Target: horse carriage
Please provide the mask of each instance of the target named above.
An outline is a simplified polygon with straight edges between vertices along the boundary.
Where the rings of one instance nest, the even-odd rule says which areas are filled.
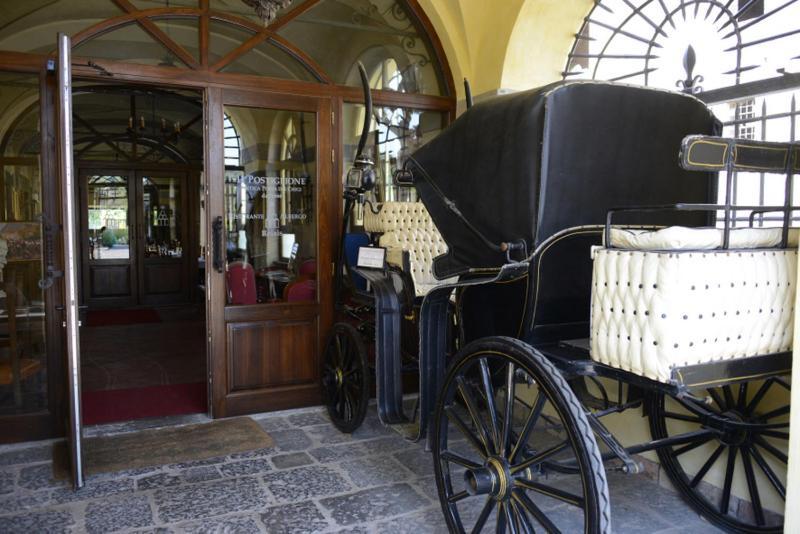
[[[719,138],[722,126],[703,103],[690,95],[608,83],[574,81],[496,98],[473,107],[409,159],[394,180],[415,187],[447,247],[431,264],[436,278],[448,281],[430,288],[416,312],[420,346],[415,361],[419,393],[414,418],[403,412],[401,329],[403,276],[366,260],[349,269],[370,281],[376,346],[374,364],[378,412],[383,424],[399,426],[412,439],[428,439],[442,508],[451,531],[556,532],[574,529],[573,518],[581,516],[585,532],[611,532],[607,469],[632,474],[644,471],[638,454],[654,452],[669,479],[687,503],[714,525],[732,532],[781,532],[788,436],[789,398],[798,236],[790,229],[793,174],[800,169],[800,145]],[[358,414],[354,391],[368,398],[370,364],[333,335],[326,351],[325,389],[335,418]],[[733,173],[760,172],[785,176],[785,204],[778,206],[734,206]],[[650,439],[632,445],[624,432],[610,431],[615,414],[638,409],[649,421]],[[736,210],[781,212],[782,228],[736,227]],[[370,164],[365,158],[355,164],[363,180],[347,189],[348,209],[370,188]],[[717,204],[718,185],[726,201]]]

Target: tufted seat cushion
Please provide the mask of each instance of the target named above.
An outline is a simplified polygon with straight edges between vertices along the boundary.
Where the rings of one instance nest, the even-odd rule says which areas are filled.
[[[792,349],[797,249],[683,250],[620,250],[602,248],[594,251],[592,289],[590,350],[593,360],[663,382],[669,382],[674,367],[787,351]],[[658,249],[663,249],[668,242],[656,244]]]
[[[364,225],[365,231],[382,234],[378,244],[387,249],[387,261],[402,266],[402,251],[408,251],[411,274],[417,296],[423,296],[435,287],[449,282],[454,279],[439,281],[433,276],[433,259],[447,252],[447,246],[434,224],[422,202],[386,202],[381,205],[379,214],[374,214],[368,208],[365,212]]]
[[[656,230],[648,230],[621,228],[611,228],[610,238],[612,246],[616,248],[639,250],[704,250],[721,248],[723,243],[723,230],[715,228],[693,228],[678,226],[673,226]],[[731,230],[729,248],[734,249],[747,249],[779,247],[781,240],[782,228],[737,228]],[[788,246],[797,247],[798,243],[798,229],[789,229]]]

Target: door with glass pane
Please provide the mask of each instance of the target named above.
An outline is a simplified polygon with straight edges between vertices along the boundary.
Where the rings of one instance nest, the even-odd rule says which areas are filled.
[[[81,189],[80,194],[83,208],[81,212],[82,286],[84,303],[92,307],[121,307],[136,304],[138,285],[136,266],[135,211],[136,186],[135,175],[132,171],[108,170],[82,171],[80,178]]]
[[[137,196],[139,268],[138,272],[139,280],[140,302],[144,304],[168,304],[188,301],[189,281],[187,254],[191,249],[189,242],[187,206],[187,177],[185,172],[138,172],[137,177]]]
[[[332,178],[331,111],[330,100],[221,91],[222,105],[215,105],[214,93],[210,101],[210,135],[216,151],[210,156],[209,229],[212,233],[209,282],[211,300],[212,372],[213,415],[224,416],[319,403],[320,340],[331,321],[332,305],[331,273],[336,185]]]

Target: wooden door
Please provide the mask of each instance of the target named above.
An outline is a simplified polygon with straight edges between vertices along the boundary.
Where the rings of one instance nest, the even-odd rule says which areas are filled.
[[[337,186],[332,176],[331,119],[331,100],[312,98],[208,89],[209,130],[207,222],[211,245],[208,258],[209,316],[213,415],[218,417],[308,405],[320,402],[319,382],[321,341],[330,324],[332,313],[332,257]],[[223,154],[223,120],[230,121],[239,136],[238,160],[230,149]]]
[[[188,199],[189,191],[186,172],[150,172],[138,171],[136,175],[136,222],[137,234],[139,303],[161,305],[187,302],[189,298],[189,257],[192,251],[191,245],[192,241],[188,213]]]
[[[107,170],[93,169],[80,172],[80,218],[82,290],[83,302],[92,308],[109,307],[124,307],[137,304],[138,296],[136,220],[136,175],[128,170]]]

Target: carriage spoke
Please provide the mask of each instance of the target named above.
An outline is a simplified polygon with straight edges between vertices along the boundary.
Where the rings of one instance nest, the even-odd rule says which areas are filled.
[[[757,484],[755,478],[751,460],[746,448],[742,448],[740,452],[742,457],[748,489],[756,520],[758,525],[764,525],[765,523],[764,513],[761,502]]]
[[[502,440],[498,452],[505,457],[508,451],[510,443],[511,432],[513,425],[513,408],[515,396],[515,375],[516,369],[513,362],[509,362],[508,367],[506,381],[506,400]]]
[[[580,508],[584,508],[584,500],[582,496],[575,495],[563,490],[532,481],[518,479],[514,482],[518,487],[539,493],[558,500],[562,501]]]
[[[751,446],[750,451],[753,458],[759,466],[762,471],[778,493],[785,501],[786,497],[786,491],[784,486],[776,474],[758,450],[757,448]]]
[[[509,462],[513,462],[517,455],[527,442],[530,432],[532,431],[536,424],[546,401],[546,397],[540,392],[539,392],[526,421],[522,431],[519,436],[515,445],[508,458]]]
[[[690,482],[690,485],[693,489],[701,481],[708,471],[713,465],[717,460],[724,450],[724,445],[719,445],[715,451],[711,455],[706,462],[701,468],[695,475]]]
[[[569,446],[569,442],[566,440],[553,446],[538,454],[536,454],[532,457],[512,467],[510,471],[512,475],[542,462],[548,458],[564,450]]]
[[[776,458],[783,462],[784,464],[788,464],[788,459],[787,455],[759,436],[755,435],[754,438],[757,444],[768,452]]]
[[[712,388],[707,388],[707,392],[712,398],[720,410],[723,410],[727,407],[717,391]]]
[[[484,458],[487,456],[488,452],[479,439],[467,426],[465,422],[461,418],[454,410],[452,406],[446,406],[445,411],[446,415],[450,421],[452,421],[459,429],[473,448]]]
[[[498,508],[496,522],[496,526],[495,530],[496,534],[505,534],[506,526],[506,516],[504,508],[504,504],[501,500],[498,505]]]
[[[764,414],[760,416],[763,420],[767,420],[786,415],[790,413],[790,405],[786,405],[782,407],[771,411]]]
[[[772,437],[777,439],[788,440],[789,438],[789,434],[790,433],[786,432],[768,430],[762,431],[759,433],[763,436],[767,436]]]
[[[736,403],[735,403],[730,385],[726,385],[722,387],[727,410],[734,407]]]
[[[510,502],[511,507],[518,522],[520,530],[526,534],[533,534],[533,529],[529,519],[523,508],[516,501],[512,499]]]
[[[728,457],[721,501],[719,510],[722,515],[727,515],[729,506],[734,472],[735,470],[735,464],[738,448],[733,446],[728,449]]]
[[[451,463],[455,463],[468,469],[477,469],[481,467],[480,465],[465,458],[455,453],[449,451],[445,451],[440,454],[441,459]]]
[[[774,378],[770,378],[764,381],[746,408],[747,413],[752,413],[752,412],[766,394],[774,382]]]
[[[712,434],[703,437],[698,440],[673,451],[673,455],[677,457],[683,454],[703,445],[707,443],[716,436]]]
[[[748,382],[741,382],[739,389],[737,407],[738,411],[744,411],[746,404],[747,398]]]
[[[516,501],[550,533],[560,533],[560,531],[557,527],[531,500],[523,491],[514,490],[511,497],[516,500]]]
[[[452,504],[460,501],[465,499],[469,497],[469,493],[466,491],[461,491],[449,497],[448,498],[448,502]]]
[[[510,504],[510,502],[505,502],[502,506],[509,532],[512,534],[519,534],[516,523],[513,516]]]
[[[664,416],[671,419],[679,420],[696,423],[700,424],[700,419],[697,417],[668,411],[664,411]]]
[[[482,417],[478,409],[474,398],[469,390],[469,386],[461,375],[456,378],[457,384],[457,388],[466,405],[471,418],[479,435],[479,437],[487,453],[491,453],[493,448],[489,432]]]
[[[492,497],[487,497],[486,501],[482,510],[471,532],[474,534],[481,532],[489,516],[494,508],[496,502]]]
[[[492,385],[487,361],[486,358],[481,358],[479,362],[484,391],[491,425],[492,435],[495,446],[495,453],[500,453],[501,448],[500,441],[500,430],[498,427],[498,415],[495,402],[494,389]]]

